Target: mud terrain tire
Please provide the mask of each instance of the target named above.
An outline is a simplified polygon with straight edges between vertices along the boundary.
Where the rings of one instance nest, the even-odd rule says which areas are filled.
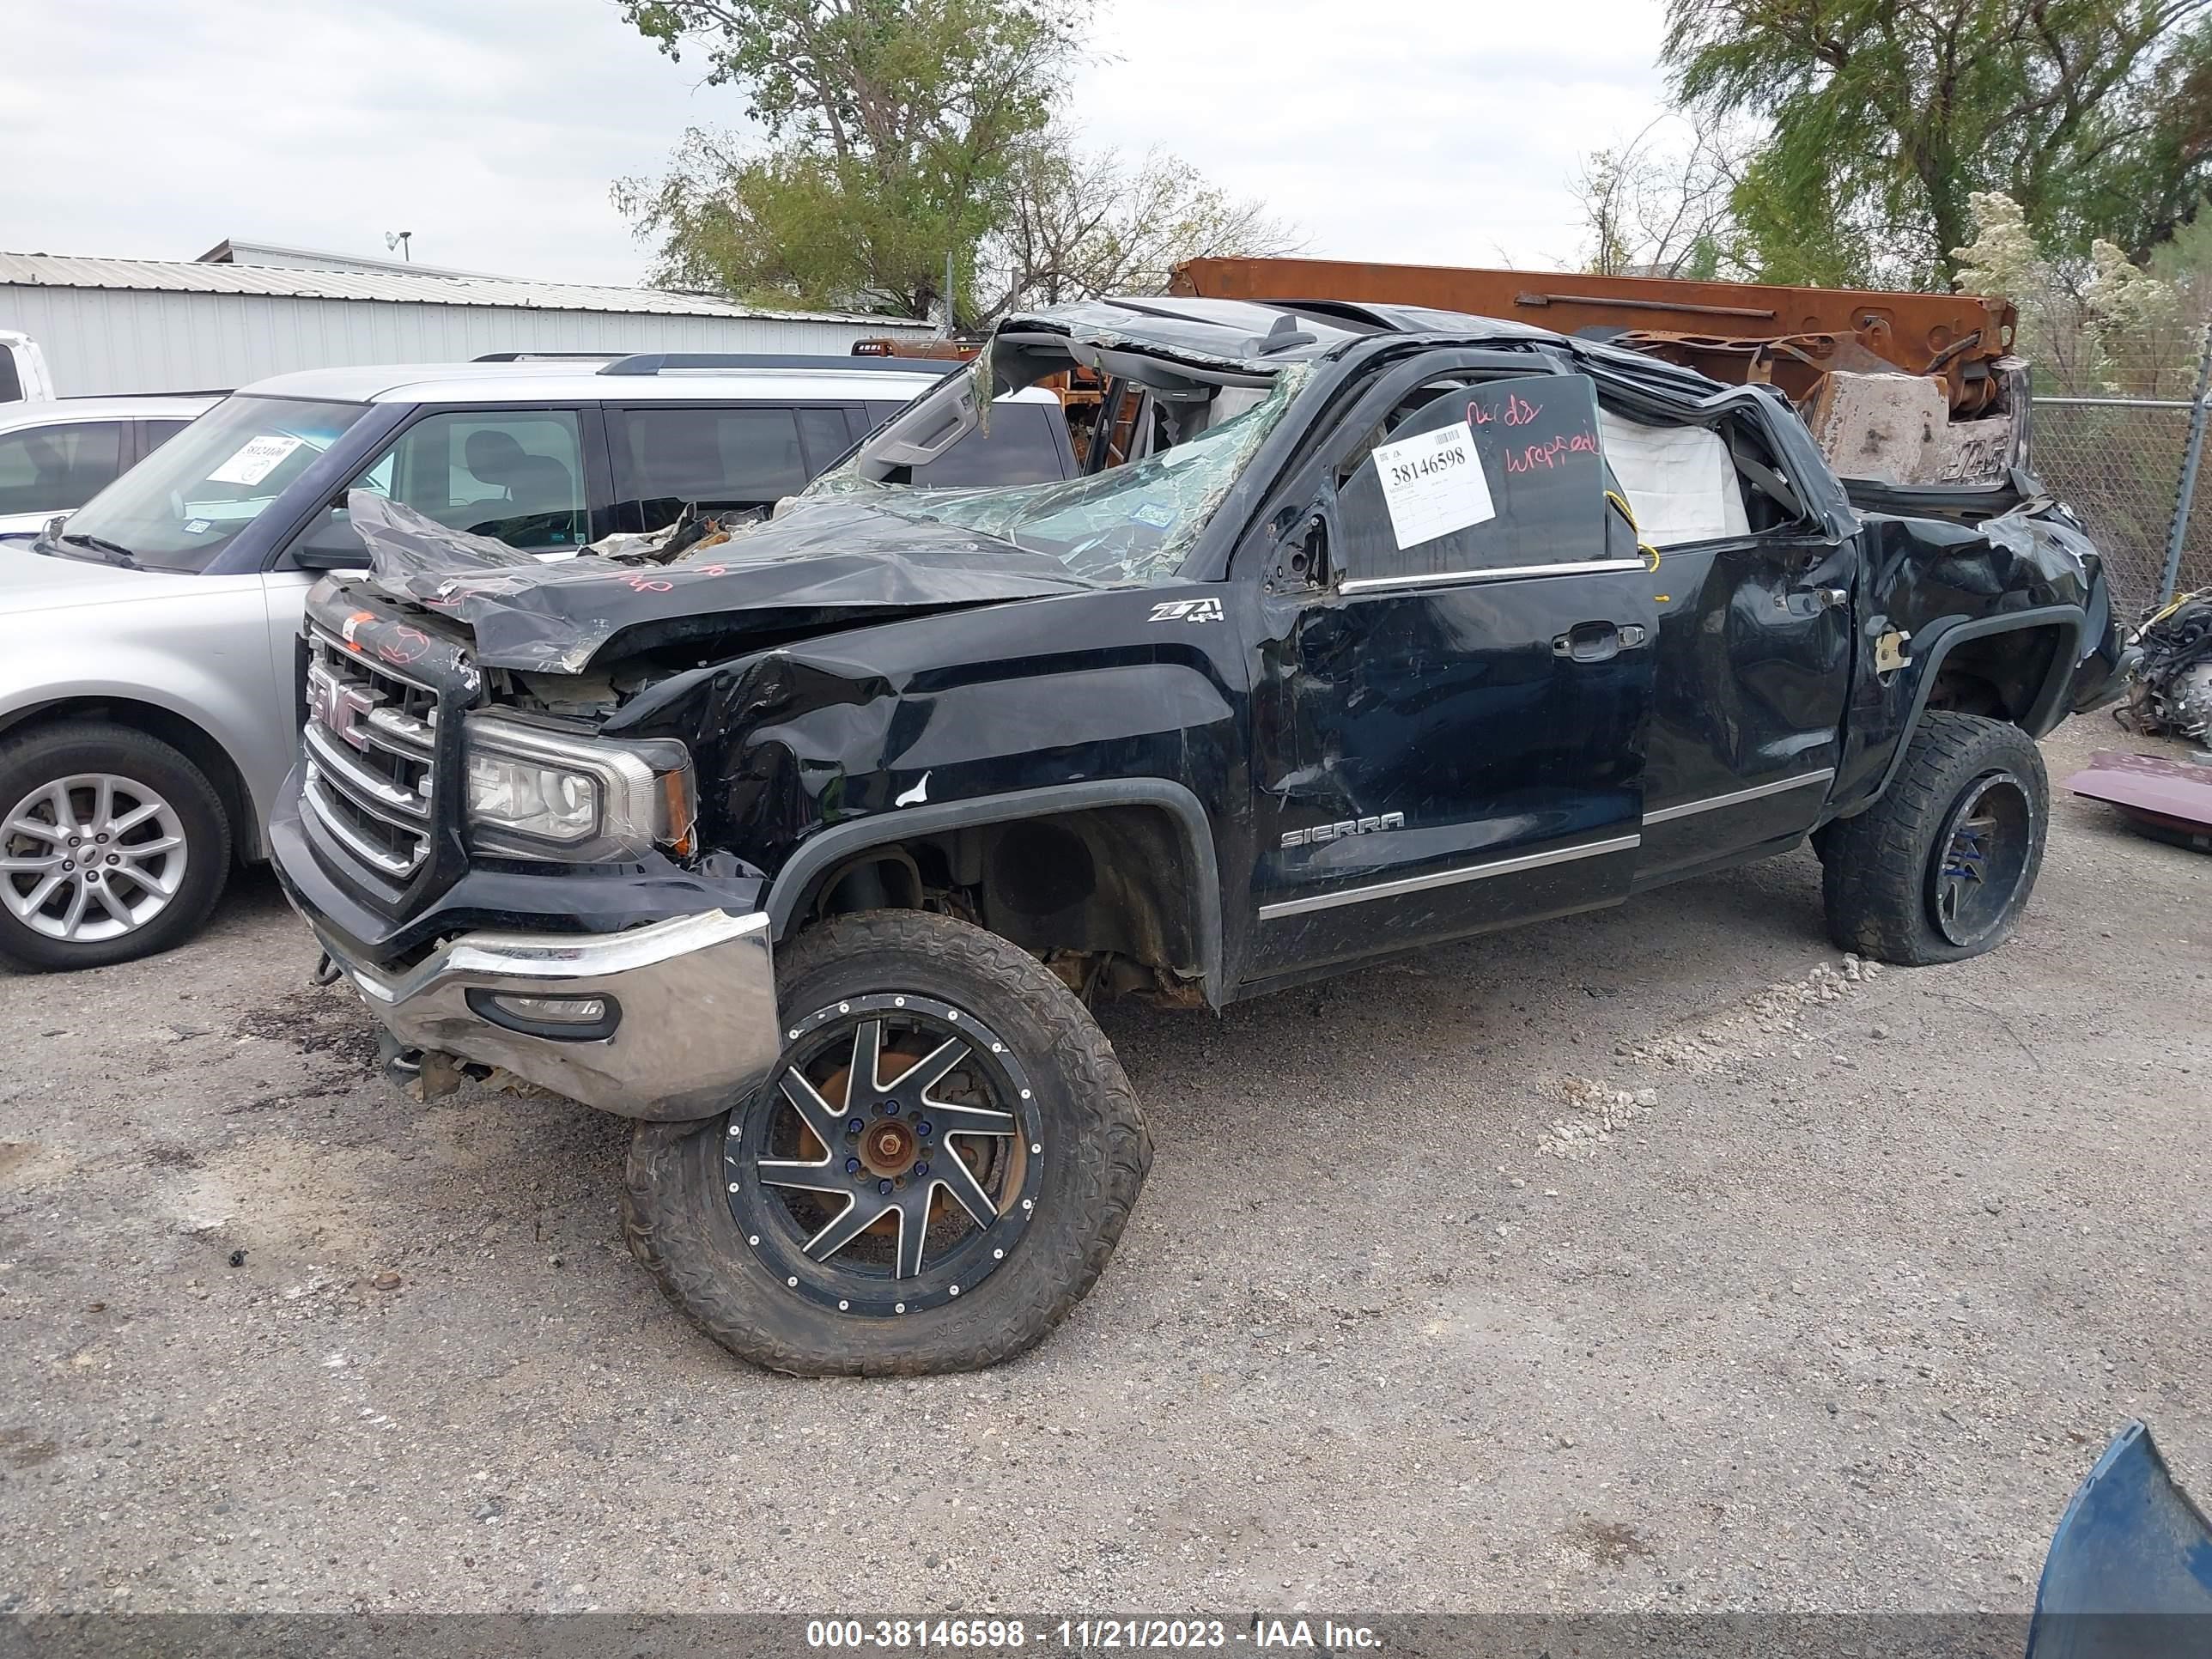
[[[1150,1139],[1131,1087],[1105,1036],[1075,996],[1031,956],[989,933],[950,918],[916,911],[882,910],[837,917],[805,933],[780,955],[778,1001],[787,1027],[836,1017],[838,1009],[887,1005],[893,994],[957,1012],[1006,1046],[1042,1153],[1022,1188],[1035,1206],[979,1279],[901,1312],[842,1312],[830,1262],[776,1256],[757,1243],[781,1219],[764,1205],[738,1213],[758,1195],[732,1196],[731,1141],[774,1105],[756,1098],[706,1122],[637,1125],[628,1156],[622,1202],[632,1251],[687,1317],[731,1352],[769,1370],[795,1375],[920,1375],[978,1370],[1024,1352],[1055,1328],[1094,1284],[1121,1237],[1151,1163]],[[906,1279],[849,1274],[856,1287],[888,1299]],[[805,1044],[792,1041],[783,1063],[794,1066]],[[854,1103],[849,1082],[836,1116]],[[908,1100],[909,1118],[930,1109]]]
[[[1939,710],[1926,714],[1909,740],[1904,763],[1883,796],[1864,813],[1826,825],[1820,853],[1826,913],[1831,937],[1839,947],[1899,965],[1925,965],[1964,960],[1994,949],[2010,936],[2033,890],[2044,851],[2049,821],[2048,781],[2039,750],[2030,736],[2008,722]]]

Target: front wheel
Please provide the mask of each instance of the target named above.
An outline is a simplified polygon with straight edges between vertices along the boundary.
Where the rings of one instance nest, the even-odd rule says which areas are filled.
[[[68,970],[113,964],[170,949],[191,937],[206,921],[226,884],[233,836],[220,796],[201,769],[176,748],[132,728],[105,724],[63,724],[0,742],[0,963],[26,970]]]
[[[1894,964],[1919,965],[1959,961],[1991,951],[2010,936],[2029,897],[2040,865],[2048,827],[2048,783],[2040,753],[2032,738],[2008,722],[1941,710],[1925,715],[1911,736],[1904,763],[1887,792],[1864,813],[1826,825],[1821,855],[1825,904],[1831,935],[1838,945]]]
[[[878,911],[836,918],[800,937],[779,965],[785,1048],[775,1073],[751,1098],[708,1123],[638,1125],[624,1180],[624,1223],[634,1251],[675,1304],[708,1334],[743,1358],[789,1374],[924,1374],[979,1369],[1024,1352],[1047,1334],[1091,1288],[1117,1243],[1150,1164],[1150,1140],[1129,1085],[1105,1037],[1075,997],[1033,957],[998,937],[955,920],[918,912]]]

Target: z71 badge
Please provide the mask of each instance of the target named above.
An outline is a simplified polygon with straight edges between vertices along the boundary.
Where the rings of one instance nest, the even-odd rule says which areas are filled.
[[[1402,811],[1321,824],[1282,833],[1280,846],[1285,850],[1309,844],[1322,844],[1352,836],[1402,829],[1406,823]]]
[[[1194,623],[1218,623],[1224,620],[1223,604],[1218,598],[1163,602],[1153,606],[1148,620],[1152,623],[1184,622]]]

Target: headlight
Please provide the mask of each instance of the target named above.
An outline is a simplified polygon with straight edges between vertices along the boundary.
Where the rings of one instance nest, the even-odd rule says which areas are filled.
[[[640,857],[658,844],[687,851],[693,818],[690,763],[682,744],[669,740],[623,743],[575,737],[501,715],[479,713],[467,716],[465,756],[470,844],[482,850],[522,857],[587,861]]]

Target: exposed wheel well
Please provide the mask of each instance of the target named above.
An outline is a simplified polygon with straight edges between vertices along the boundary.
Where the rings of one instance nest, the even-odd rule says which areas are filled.
[[[964,825],[866,847],[821,872],[799,896],[789,927],[793,933],[833,915],[882,908],[932,908],[968,919],[1054,964],[1074,958],[1062,977],[1127,989],[1132,968],[1164,981],[1197,981],[1208,974],[1200,907],[1218,902],[1194,866],[1180,823],[1164,808],[1130,804]]]
[[[190,719],[158,706],[128,698],[106,697],[50,703],[19,711],[0,723],[0,737],[10,737],[76,723],[103,721],[140,731],[171,745],[191,759],[215,787],[231,826],[234,848],[241,863],[257,858],[261,846],[260,824],[242,777],[223,746]]]
[[[2067,630],[2056,626],[2036,626],[1983,635],[1960,641],[1942,657],[1925,707],[1930,709],[1971,714],[2025,726],[2043,700]]]

